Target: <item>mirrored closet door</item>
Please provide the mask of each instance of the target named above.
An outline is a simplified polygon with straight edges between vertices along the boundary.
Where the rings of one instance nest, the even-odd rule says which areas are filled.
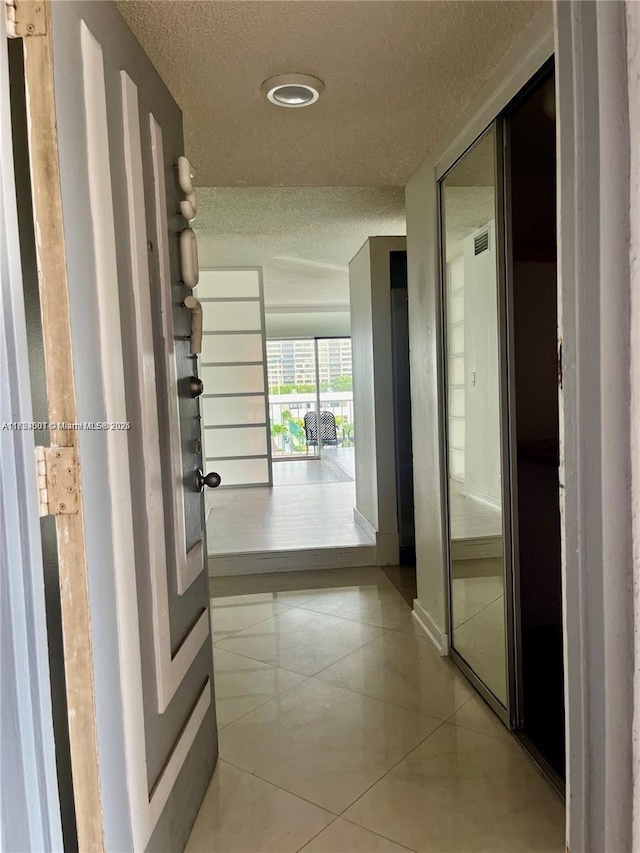
[[[469,149],[444,174],[440,182],[442,313],[448,525],[451,657],[509,728],[513,729],[558,790],[562,791],[565,759],[558,380],[560,374],[558,352],[555,99],[553,62],[547,63]]]
[[[505,558],[501,417],[501,391],[497,207],[496,126],[492,126],[466,154],[452,167],[441,182],[443,299],[446,358],[447,437],[451,623],[452,649],[460,664],[470,670],[505,711],[508,705]]]

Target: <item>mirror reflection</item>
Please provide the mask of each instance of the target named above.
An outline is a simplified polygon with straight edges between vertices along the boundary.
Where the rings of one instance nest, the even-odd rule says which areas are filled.
[[[496,246],[495,157],[496,135],[492,128],[447,174],[442,182],[443,254],[448,406],[447,419],[452,617],[452,646],[504,706],[507,700],[504,581],[504,548],[502,528],[498,286]]]

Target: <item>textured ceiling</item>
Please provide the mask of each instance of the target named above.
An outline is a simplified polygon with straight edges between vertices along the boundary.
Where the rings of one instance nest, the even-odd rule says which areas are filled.
[[[518,35],[543,4],[526,0],[470,2],[427,0],[211,0],[120,0],[118,6],[184,112],[187,153],[197,169],[196,181],[201,186],[403,186],[463,108],[484,83]],[[321,78],[327,86],[318,104],[305,109],[285,109],[272,105],[259,93],[262,82],[274,74],[305,71]]]
[[[492,128],[479,142],[460,159],[448,173],[443,182],[444,220],[446,255],[448,261],[463,252],[463,242],[466,237],[495,217],[496,193],[496,137]]]
[[[404,192],[401,188],[324,187],[278,188],[199,188],[198,193],[198,216],[193,226],[197,234],[201,267],[258,265],[264,267],[265,299],[267,306],[349,305],[348,263],[370,235],[405,235]]]
[[[445,248],[447,262],[463,253],[463,241],[479,228],[495,218],[495,186],[470,186],[460,187],[454,186],[447,189],[445,205]]]

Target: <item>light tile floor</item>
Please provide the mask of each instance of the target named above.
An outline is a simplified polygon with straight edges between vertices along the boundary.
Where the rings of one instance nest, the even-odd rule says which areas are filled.
[[[212,618],[215,634],[215,688],[220,734],[220,759],[186,849],[219,853],[396,853],[403,851],[451,853],[564,850],[564,807],[521,748],[448,660],[440,658],[415,627],[409,607],[382,571],[375,569],[291,573],[278,577],[216,578],[212,587]]]
[[[461,563],[453,563],[453,645],[456,650],[496,696],[504,703],[507,695],[505,609],[503,590],[503,580],[502,576],[456,577],[456,569]]]

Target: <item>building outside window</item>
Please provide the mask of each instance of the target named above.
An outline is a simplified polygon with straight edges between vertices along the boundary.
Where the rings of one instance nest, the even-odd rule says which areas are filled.
[[[267,356],[272,452],[274,459],[301,456],[317,456],[327,447],[354,447],[351,338],[301,338],[297,339],[272,339],[267,341]],[[317,435],[318,411],[322,441],[318,444]]]

